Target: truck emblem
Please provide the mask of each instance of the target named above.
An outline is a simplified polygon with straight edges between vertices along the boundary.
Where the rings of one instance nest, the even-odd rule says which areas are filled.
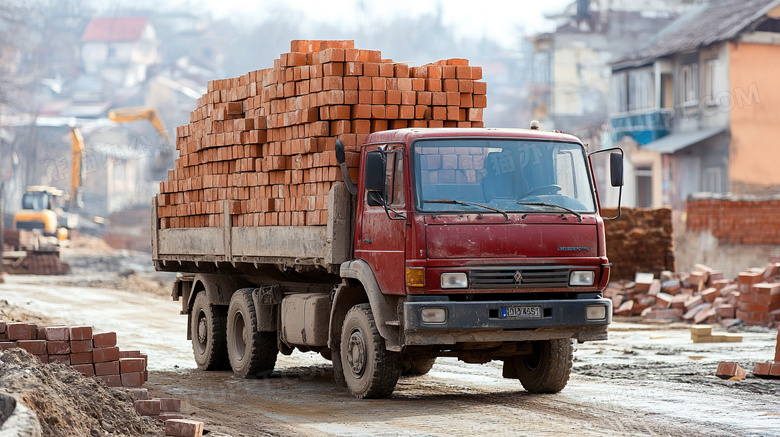
[[[522,272],[519,270],[517,270],[514,275],[514,280],[515,284],[521,284],[523,279]]]

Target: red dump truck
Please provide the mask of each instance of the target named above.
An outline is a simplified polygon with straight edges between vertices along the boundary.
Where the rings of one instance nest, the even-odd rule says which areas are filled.
[[[328,196],[327,226],[232,226],[228,213],[222,226],[161,229],[157,217],[153,222],[153,257],[157,270],[181,272],[172,293],[189,319],[188,332],[198,367],[205,370],[231,368],[238,377],[257,377],[272,373],[278,353],[291,354],[294,350],[318,352],[332,361],[335,379],[357,398],[389,397],[401,375],[426,374],[437,357],[455,357],[468,363],[503,362],[503,377],[518,380],[528,392],[553,393],[564,389],[572,367],[573,341],[605,340],[612,313],[611,301],[601,296],[610,276],[603,222],[590,157],[584,144],[574,136],[538,130],[469,128],[412,128],[371,133],[360,149],[358,182],[353,184],[345,163],[343,144],[336,142],[336,152],[345,181],[334,185]],[[612,186],[623,186],[622,152],[615,148],[609,157]]]

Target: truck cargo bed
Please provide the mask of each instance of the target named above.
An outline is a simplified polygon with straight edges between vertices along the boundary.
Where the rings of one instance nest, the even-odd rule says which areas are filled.
[[[321,266],[333,272],[337,272],[339,264],[350,259],[352,254],[352,210],[350,194],[342,182],[332,187],[328,197],[328,221],[326,226],[283,226],[233,227],[230,214],[223,214],[222,227],[210,227],[160,229],[157,214],[157,198],[153,203],[152,238],[153,260],[158,270],[175,271],[199,271],[202,263],[260,264],[305,265]]]

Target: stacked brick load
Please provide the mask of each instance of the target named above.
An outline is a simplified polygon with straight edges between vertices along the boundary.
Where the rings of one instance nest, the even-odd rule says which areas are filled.
[[[91,326],[60,326],[42,327],[29,323],[7,323],[0,320],[0,351],[15,348],[21,348],[34,355],[43,363],[63,362],[86,376],[96,376],[101,379],[110,387],[140,387],[148,377],[146,356],[137,351],[121,351],[116,345],[116,332],[93,334]]]
[[[199,99],[189,124],[178,128],[176,144],[179,156],[168,180],[161,183],[157,214],[162,228],[222,226],[225,213],[230,214],[232,226],[318,226],[327,223],[327,196],[331,186],[342,179],[334,151],[336,139],[344,141],[350,173],[356,178],[360,146],[370,132],[411,127],[483,127],[482,116],[487,102],[481,67],[470,66],[466,59],[451,59],[414,67],[382,58],[380,51],[356,49],[353,41],[292,41],[291,52],[280,55],[272,68],[254,71],[240,77],[209,82],[208,92]]]
[[[780,262],[774,260],[762,268],[752,268],[739,274],[737,280],[724,278],[724,273],[699,264],[688,274],[677,274],[665,273],[661,279],[655,279],[653,274],[638,274],[633,282],[620,281],[611,283],[605,291],[605,297],[613,299],[614,314],[621,316],[635,316],[640,315],[649,318],[683,320],[698,324],[703,323],[709,324],[720,323],[727,325],[739,320],[749,325],[780,326]]]
[[[665,270],[676,271],[673,237],[672,212],[670,208],[649,209],[645,208],[627,208],[623,207],[620,219],[612,221],[605,221],[605,227],[607,254],[613,265],[610,275],[613,280],[632,280],[637,272],[649,271],[658,276]],[[613,217],[617,215],[617,208],[602,208],[602,215],[606,217]]]

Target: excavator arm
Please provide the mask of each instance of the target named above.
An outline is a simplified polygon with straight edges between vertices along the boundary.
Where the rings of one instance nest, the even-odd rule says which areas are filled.
[[[78,128],[71,127],[72,147],[72,177],[70,190],[69,211],[74,211],[79,208],[83,208],[81,188],[84,177],[83,163],[84,143],[83,136]]]
[[[127,107],[113,109],[109,111],[108,118],[117,123],[122,123],[148,120],[155,128],[164,141],[164,146],[157,151],[153,164],[152,171],[153,177],[163,180],[167,175],[167,170],[172,167],[173,161],[173,155],[171,141],[161,117],[155,108],[143,107]]]

